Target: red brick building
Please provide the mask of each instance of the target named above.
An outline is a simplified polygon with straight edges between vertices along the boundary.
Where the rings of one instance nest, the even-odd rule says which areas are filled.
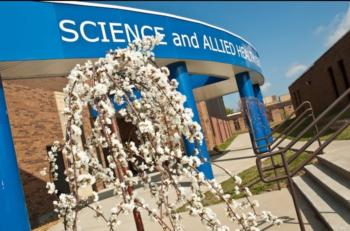
[[[282,122],[290,115],[295,111],[292,104],[290,94],[285,94],[280,96],[276,96],[276,95],[264,97],[264,103],[268,120],[269,120],[270,126],[273,126]],[[234,133],[239,132],[244,132],[249,130],[245,122],[242,112],[237,112],[227,115],[231,129],[233,128]]]
[[[227,117],[229,120],[230,125],[234,130],[235,133],[240,132],[248,131],[248,128],[243,117],[243,116],[242,112],[237,112],[227,115]]]
[[[350,32],[348,32],[330,48],[303,74],[289,86],[289,90],[294,107],[296,107],[304,101],[310,101],[316,114],[320,113],[324,110],[347,89],[350,87]]]
[[[39,173],[43,168],[48,166],[47,155],[47,148],[56,140],[62,140],[63,136],[62,127],[60,120],[55,91],[61,91],[66,83],[65,78],[48,78],[16,80],[3,80],[7,105],[15,147],[17,159],[26,199],[28,209],[32,226],[34,227],[40,223],[45,222],[53,208],[50,202],[52,200],[46,192],[45,187],[48,176],[43,176]]]
[[[288,94],[283,94],[285,95],[277,96],[264,97],[264,102],[266,109],[266,113],[271,126],[273,126],[282,122],[290,115],[294,112],[294,108],[292,104],[290,95]]]
[[[231,137],[232,137],[235,131],[234,128],[226,116],[224,103],[222,96],[217,98],[212,99],[205,101],[201,101],[197,103],[197,107],[199,112],[201,123],[206,141],[208,149],[210,150],[214,149],[215,146],[220,144],[224,142]]]

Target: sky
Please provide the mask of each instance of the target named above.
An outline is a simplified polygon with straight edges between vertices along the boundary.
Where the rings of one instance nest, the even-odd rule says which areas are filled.
[[[262,70],[266,81],[262,87],[264,96],[288,94],[288,86],[306,70],[329,48],[350,29],[350,2],[246,2],[212,1],[194,2],[188,1],[170,2],[164,1],[160,2],[124,1],[106,2],[106,3],[126,6],[169,13],[199,20],[224,28],[241,36],[250,42],[256,47],[261,59]],[[224,96],[224,102],[226,107],[237,109],[238,93]]]

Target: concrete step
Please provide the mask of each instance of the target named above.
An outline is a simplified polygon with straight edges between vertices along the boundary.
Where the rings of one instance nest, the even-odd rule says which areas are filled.
[[[296,199],[299,207],[302,212],[303,216],[304,214],[303,220],[306,230],[308,231],[308,225],[310,226],[310,230],[313,231],[329,231],[328,225],[327,227],[325,223],[322,219],[321,219],[309,202],[305,199],[304,195],[297,189],[296,190]],[[290,207],[291,210],[292,208],[295,212],[295,207]],[[298,222],[297,218],[294,222]],[[265,231],[270,231],[268,230],[267,230]]]
[[[339,231],[350,231],[350,210],[345,206],[337,200],[318,184],[317,182],[313,181],[311,177],[306,174],[302,176],[294,177],[293,180],[295,184],[298,189],[311,205],[319,216],[323,220],[330,230]]]
[[[320,163],[325,165],[330,169],[340,175],[344,177],[348,180],[350,180],[350,159],[349,150],[340,150],[336,152],[331,151],[331,152],[327,150],[327,154],[321,155],[317,157]]]
[[[340,203],[344,203],[345,206],[349,209],[350,209],[350,182],[346,179],[345,179],[326,167],[319,164],[317,165],[309,165],[305,166],[305,169],[307,173],[329,193],[339,200]]]

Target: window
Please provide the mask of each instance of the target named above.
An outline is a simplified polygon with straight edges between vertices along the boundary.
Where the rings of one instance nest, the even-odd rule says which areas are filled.
[[[296,108],[299,104],[298,99],[296,93],[296,92],[291,93],[293,94],[293,97],[295,101],[296,105]]]
[[[58,176],[56,181],[54,181],[55,187],[57,190],[57,196],[58,196],[62,193],[68,194],[69,192],[70,194],[70,188],[68,183],[65,179],[66,177],[64,173],[65,169],[65,166],[63,156],[61,152],[58,152],[56,163],[58,167],[57,172]],[[51,151],[51,146],[46,146],[46,148],[47,152]]]
[[[332,67],[329,67],[328,70],[329,75],[331,79],[331,81],[335,94],[336,98],[340,97],[339,96],[339,92],[337,87],[335,78],[334,73]]]
[[[343,79],[345,86],[345,90],[344,90],[345,92],[348,88],[349,89],[350,86],[349,81],[346,70],[343,60],[342,59],[338,61],[338,65],[342,74]],[[348,97],[350,101],[350,94]]]
[[[338,63],[338,65],[342,74],[343,79],[344,81],[345,87],[347,90],[350,86],[349,81],[345,67],[343,60],[339,60]]]
[[[240,125],[238,120],[234,120],[234,126],[236,131],[237,131],[241,130]]]
[[[302,102],[300,94],[300,92],[301,91],[297,90],[296,93],[298,100],[298,104],[299,106]]]

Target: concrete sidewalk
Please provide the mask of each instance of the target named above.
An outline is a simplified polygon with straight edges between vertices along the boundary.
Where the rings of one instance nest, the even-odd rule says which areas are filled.
[[[248,133],[244,133],[237,136],[227,149],[226,153],[218,155],[212,157],[212,162],[224,168],[229,171],[233,174],[237,174],[246,169],[250,167],[255,165],[255,155],[252,149],[251,144],[250,138]],[[227,174],[221,169],[213,165],[213,170],[215,178],[219,183],[229,178],[228,177]]]
[[[267,210],[280,217],[286,222],[280,227],[275,226],[271,227],[267,224],[262,224],[259,228],[262,230],[275,230],[292,231],[299,230],[299,226],[297,221],[293,203],[290,195],[287,189],[265,193],[258,195],[252,197],[260,202],[261,210]],[[223,167],[232,173],[238,173],[250,167],[255,165],[255,156],[251,146],[249,134],[239,134],[229,147],[228,152],[222,155],[212,157],[213,162]],[[79,214],[80,223],[83,231],[97,231],[108,230],[102,220],[94,218],[94,213],[86,207]],[[304,221],[307,230],[314,230],[321,231],[326,230],[320,222],[313,216],[313,212],[308,208],[306,204],[301,201],[300,205],[306,213],[308,220],[304,217]],[[186,230],[208,230],[201,223],[199,217],[191,217],[186,213],[182,213],[183,223]],[[210,206],[224,224],[229,226],[232,231],[238,227],[226,218],[224,204]],[[121,218],[122,223],[119,230],[128,231],[136,230],[132,214],[126,216],[122,214]],[[102,205],[104,214],[109,214],[110,210],[120,199],[114,196],[98,202]],[[145,230],[149,230],[156,231],[161,229],[157,223],[153,223],[145,212],[141,212],[143,219]],[[149,205],[155,208],[154,203],[148,192],[141,188],[136,189],[138,195],[145,199]],[[229,178],[223,171],[217,167],[213,166],[214,174],[219,183]],[[340,143],[343,145],[349,145],[349,141],[345,141],[348,143],[343,142],[331,144],[327,149],[336,150]],[[53,231],[59,231],[63,230],[63,226],[61,222],[48,230]]]
[[[276,230],[285,231],[295,231],[299,230],[299,226],[296,217],[292,201],[287,189],[283,189],[280,191],[276,191],[262,194],[252,197],[259,201],[261,208],[257,209],[260,211],[267,210],[280,217],[285,221],[281,226],[271,226],[266,223],[259,225],[260,230],[272,231]],[[79,214],[80,225],[83,231],[107,231],[108,229],[102,219],[98,218],[99,219],[94,218],[94,213],[88,209],[83,209]],[[208,230],[200,221],[199,217],[191,217],[185,212],[180,214],[183,218],[183,223],[185,230]],[[217,204],[210,207],[217,215],[220,219],[221,223],[227,225],[232,231],[238,228],[236,224],[228,220],[225,214],[225,208],[224,204]],[[118,230],[128,231],[132,231],[136,230],[132,214],[120,216],[122,222]],[[148,216],[144,211],[141,211],[145,230],[159,231],[162,230],[157,223],[152,222]],[[112,197],[99,202],[103,208],[104,214],[109,214],[110,209],[119,201],[116,197]],[[310,219],[307,222],[304,215],[304,221],[306,230],[310,230],[325,231],[326,229],[319,225],[316,218]],[[53,231],[63,231],[63,225],[61,223],[48,230]],[[139,193],[143,194],[141,190]]]
[[[332,152],[333,152],[339,149],[343,149],[346,147],[350,148],[350,141],[348,140],[335,140],[331,142],[324,150],[325,153]],[[319,148],[319,144],[317,140],[316,140],[305,150],[308,152],[312,152]],[[297,141],[292,147],[292,149],[299,149],[303,147],[307,142],[308,141]],[[286,139],[278,145],[278,147],[283,148],[284,148],[293,140],[287,139]],[[321,141],[322,144],[325,141]]]

